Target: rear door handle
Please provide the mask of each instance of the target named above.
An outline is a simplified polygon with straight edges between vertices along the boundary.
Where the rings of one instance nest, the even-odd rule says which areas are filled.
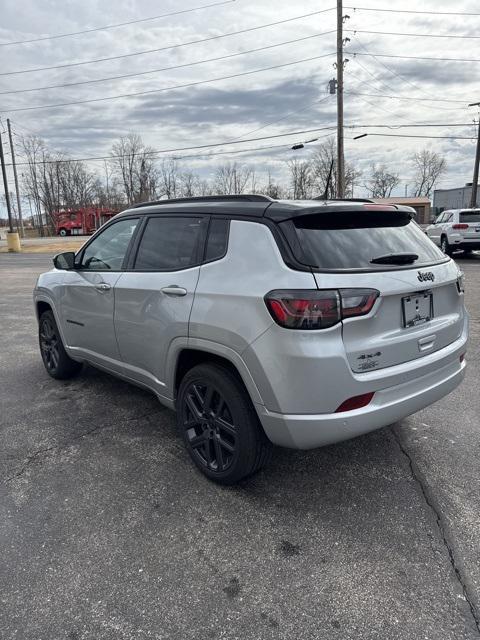
[[[176,285],[172,285],[165,287],[161,288],[162,293],[163,293],[170,296],[175,296],[179,297],[184,296],[187,294],[187,290],[184,288],[180,287]]]
[[[107,283],[103,282],[96,284],[95,287],[98,291],[107,291],[111,289],[111,285]]]

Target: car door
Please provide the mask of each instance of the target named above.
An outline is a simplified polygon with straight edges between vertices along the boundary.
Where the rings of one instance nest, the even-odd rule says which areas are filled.
[[[138,218],[125,218],[112,223],[94,237],[76,257],[76,268],[65,272],[62,294],[60,298],[60,313],[66,341],[69,347],[81,356],[95,364],[106,367],[115,371],[122,372],[122,366],[114,329],[114,286],[121,274],[124,262],[138,223]]]
[[[446,212],[444,217],[440,226],[440,242],[441,240],[441,235],[446,235],[448,240],[450,240],[449,235],[451,233],[453,224],[458,218],[458,214],[453,212]]]
[[[440,239],[442,227],[442,222],[446,216],[445,211],[437,217],[432,225],[428,228],[427,233],[431,240],[435,242],[438,245],[440,245]]]
[[[119,348],[126,374],[133,379],[154,389],[158,394],[167,398],[171,397],[171,390],[166,387],[166,361],[170,347],[175,340],[185,343],[188,338],[188,325],[203,252],[205,230],[208,220],[203,216],[173,215],[159,214],[147,218],[137,241],[133,256],[126,272],[122,273],[115,285],[115,327]]]

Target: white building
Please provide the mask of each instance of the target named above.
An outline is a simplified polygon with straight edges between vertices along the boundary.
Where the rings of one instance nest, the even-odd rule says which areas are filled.
[[[454,209],[469,208],[472,189],[472,183],[467,183],[464,187],[445,189],[434,189],[433,206],[437,213],[445,210]],[[480,191],[480,187],[479,185],[477,201],[477,206],[479,205]]]

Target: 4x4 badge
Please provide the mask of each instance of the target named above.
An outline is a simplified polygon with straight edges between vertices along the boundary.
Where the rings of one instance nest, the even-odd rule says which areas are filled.
[[[435,278],[434,273],[432,272],[422,272],[418,271],[418,273],[417,277],[420,282],[429,281],[433,282]]]

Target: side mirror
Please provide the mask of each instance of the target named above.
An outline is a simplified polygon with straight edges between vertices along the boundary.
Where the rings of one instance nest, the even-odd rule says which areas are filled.
[[[55,255],[53,259],[53,263],[55,267],[60,270],[67,270],[75,268],[75,252],[65,252]]]

